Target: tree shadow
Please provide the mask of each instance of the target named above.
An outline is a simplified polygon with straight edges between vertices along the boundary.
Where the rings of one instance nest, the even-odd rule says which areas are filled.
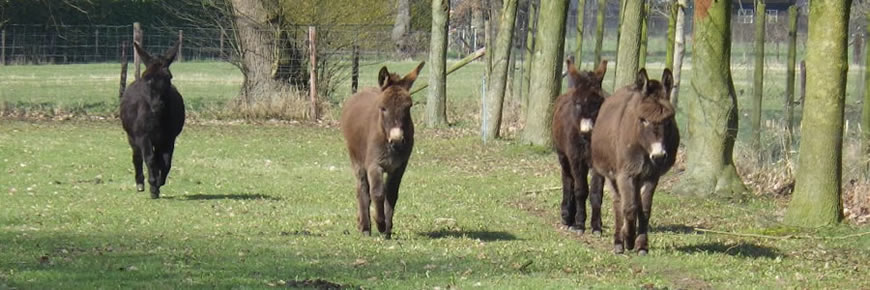
[[[441,229],[443,230],[420,233],[419,235],[428,237],[433,239],[448,238],[461,238],[478,239],[482,241],[507,241],[518,240],[518,238],[511,233],[500,231],[462,231]]]
[[[685,234],[701,234],[696,231],[694,227],[684,225],[672,224],[666,224],[668,225],[653,226],[651,229],[652,232],[664,233]]]
[[[705,243],[701,244],[678,247],[675,250],[686,253],[720,253],[732,256],[747,258],[767,258],[772,259],[783,256],[778,249],[745,242],[740,242],[736,244],[729,245],[719,242],[713,243]]]
[[[276,201],[281,200],[281,198],[260,194],[195,194],[191,195],[187,195],[173,196],[161,197],[168,199],[191,200],[214,200],[219,199],[242,200],[269,200]]]

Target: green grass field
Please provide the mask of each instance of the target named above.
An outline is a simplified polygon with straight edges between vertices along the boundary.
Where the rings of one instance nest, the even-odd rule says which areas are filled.
[[[657,194],[651,224],[651,254],[645,257],[611,254],[612,217],[609,194],[605,195],[605,237],[580,236],[558,229],[559,177],[554,155],[508,141],[496,141],[483,146],[471,129],[422,129],[399,197],[394,241],[362,236],[356,232],[354,186],[340,132],[335,128],[303,125],[202,123],[189,124],[179,139],[173,169],[161,200],[149,200],[147,193],[135,192],[129,150],[118,121],[68,121],[60,122],[4,120],[0,122],[0,268],[0,289],[184,288],[269,288],[273,286],[299,286],[320,279],[348,287],[421,289],[438,287],[559,289],[570,288],[867,288],[870,236],[834,238],[869,230],[850,226],[799,232],[778,226],[786,200],[760,196],[742,202],[675,196],[663,189]],[[779,238],[757,238],[696,232],[693,228],[768,235]]]

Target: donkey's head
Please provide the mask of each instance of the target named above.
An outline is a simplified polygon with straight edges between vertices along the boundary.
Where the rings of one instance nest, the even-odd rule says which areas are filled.
[[[635,109],[636,124],[639,128],[639,133],[638,140],[640,144],[652,160],[659,159],[667,155],[664,145],[665,129],[669,123],[674,121],[675,110],[668,98],[673,87],[673,79],[671,71],[666,68],[663,73],[661,81],[653,80],[649,80],[647,76],[646,70],[642,68],[638,73],[634,87],[635,91],[641,94],[641,98]]]
[[[569,78],[569,85],[574,91],[571,91],[575,115],[573,119],[579,122],[578,127],[581,133],[589,133],[592,129],[600,107],[604,100],[604,93],[602,89],[602,83],[607,67],[607,61],[603,59],[594,71],[578,71],[570,58],[566,62],[567,73]]]
[[[169,67],[175,59],[179,48],[179,43],[177,43],[167,50],[165,54],[161,56],[152,56],[136,42],[134,42],[134,46],[137,53],[146,67],[146,68],[142,75],[142,78],[154,92],[161,93],[171,87],[172,74],[169,70]]]
[[[407,130],[413,126],[410,110],[413,103],[409,91],[417,77],[425,62],[421,62],[416,68],[403,77],[389,72],[385,65],[379,72],[378,81],[381,89],[381,93],[378,100],[378,104],[380,112],[379,116],[380,124],[389,144],[395,146],[403,144],[406,138],[405,134]]]

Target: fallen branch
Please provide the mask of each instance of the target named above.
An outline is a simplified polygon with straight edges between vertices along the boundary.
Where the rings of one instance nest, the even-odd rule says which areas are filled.
[[[556,187],[552,187],[540,189],[536,189],[524,191],[521,193],[525,194],[529,194],[545,192],[558,190],[562,188],[563,187],[560,186]]]
[[[479,58],[485,54],[485,48],[482,48],[467,56],[455,63],[449,68],[447,69],[446,74],[448,75],[471,62],[476,59]],[[411,90],[410,94],[412,95],[417,93],[421,91],[425,88],[429,86],[428,82],[421,85]]]
[[[775,236],[756,234],[737,233],[720,231],[700,228],[694,228],[694,230],[700,232],[711,233],[736,236],[747,237],[770,239],[784,240],[787,239],[795,237],[790,235],[784,236]]]
[[[858,233],[841,236],[835,237],[828,238],[830,239],[835,240],[837,240],[849,238],[858,237],[870,234],[870,231],[867,232],[859,233]]]

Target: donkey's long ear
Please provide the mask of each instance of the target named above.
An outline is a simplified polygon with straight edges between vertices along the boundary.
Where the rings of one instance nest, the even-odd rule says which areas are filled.
[[[388,87],[390,84],[391,79],[390,78],[390,74],[386,66],[383,66],[380,70],[378,76],[378,83],[380,87],[382,90]]]
[[[600,83],[603,81],[607,68],[608,61],[606,60],[601,60],[601,61],[594,71],[595,77],[596,77],[598,82]]]
[[[648,77],[645,68],[641,68],[639,72],[637,74],[635,83],[636,89],[640,91],[645,93],[647,88],[648,82]]]
[[[176,42],[173,46],[168,49],[163,56],[165,60],[166,61],[165,66],[169,66],[171,63],[175,61],[179,49],[180,43],[181,42]]]
[[[134,41],[133,43],[135,51],[139,56],[142,61],[146,66],[146,67],[150,65],[153,61],[153,59],[150,54],[141,47],[139,43]]]
[[[566,73],[567,73],[569,77],[568,80],[569,87],[575,87],[581,78],[580,73],[577,69],[574,63],[573,57],[570,57],[565,60],[566,69]]]
[[[424,66],[425,65],[425,61],[419,64],[416,68],[407,74],[402,78],[402,84],[406,89],[410,90],[412,86],[419,74],[419,73]]]
[[[665,68],[663,72],[662,77],[661,79],[666,93],[665,98],[670,98],[671,92],[673,88],[673,84],[674,82],[672,73],[670,69],[666,68]]]

